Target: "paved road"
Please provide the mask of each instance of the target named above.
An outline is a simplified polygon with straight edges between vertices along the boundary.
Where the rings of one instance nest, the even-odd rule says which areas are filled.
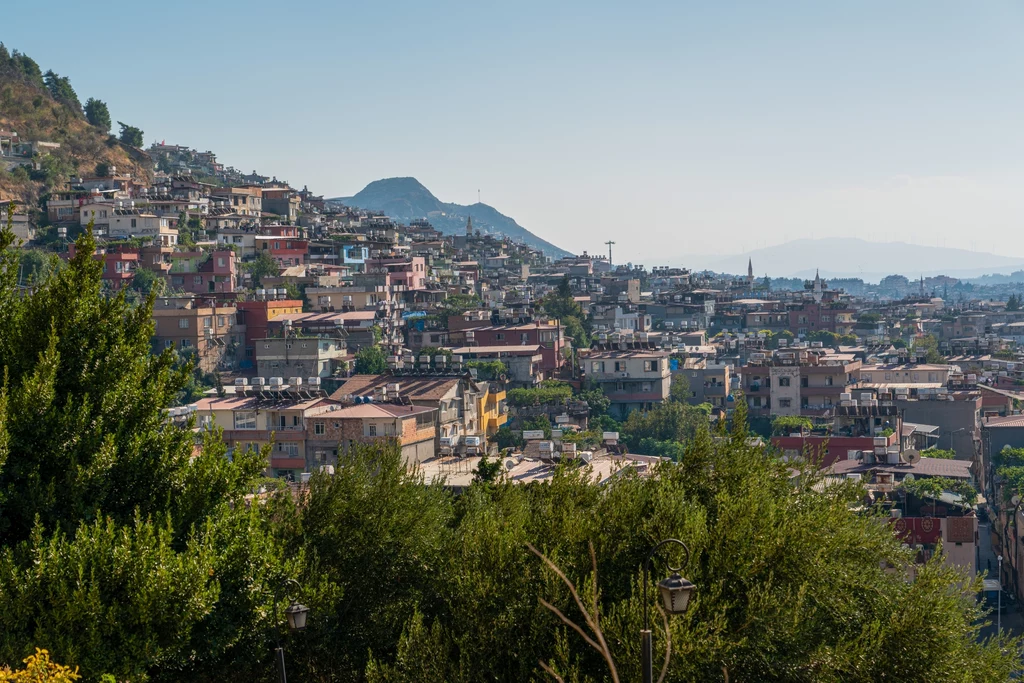
[[[988,577],[997,578],[997,557],[992,548],[990,528],[988,523],[981,523],[979,527],[979,574],[988,571]],[[1024,614],[1020,610],[1018,605],[1007,609],[1001,620],[1003,630],[1015,635],[1024,635]],[[994,610],[988,618],[992,623],[982,629],[980,637],[985,638],[996,633],[997,616]]]

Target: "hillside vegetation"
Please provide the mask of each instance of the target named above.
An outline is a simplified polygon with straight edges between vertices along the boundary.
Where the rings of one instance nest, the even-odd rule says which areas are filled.
[[[32,170],[20,168],[9,170],[0,164],[0,199],[19,199],[35,206],[45,191],[64,184],[70,177],[96,174],[98,165],[115,166],[119,174],[125,173],[148,179],[150,174],[148,158],[142,151],[125,144],[110,133],[110,118],[105,105],[97,100],[90,100],[87,107],[97,125],[92,124],[69,80],[51,71],[43,72],[35,61],[15,50],[10,51],[0,43],[0,130],[17,133],[20,143],[37,140],[60,143],[60,149],[36,159],[38,168]]]

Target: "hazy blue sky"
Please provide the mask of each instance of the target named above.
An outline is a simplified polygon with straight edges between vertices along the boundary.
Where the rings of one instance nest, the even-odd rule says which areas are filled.
[[[603,250],[602,241],[616,239],[616,261],[699,264],[687,255],[737,252],[798,237],[848,234],[1024,255],[1024,4],[1016,1],[860,0],[853,2],[437,2],[223,1],[163,3],[109,1],[101,4],[65,1],[9,3],[0,40],[70,79],[83,102],[92,95],[108,102],[113,118],[142,127],[147,138],[215,150],[226,164],[277,176],[329,196],[353,194],[374,178],[413,174],[443,200],[472,203],[477,195],[537,233],[571,250]]]

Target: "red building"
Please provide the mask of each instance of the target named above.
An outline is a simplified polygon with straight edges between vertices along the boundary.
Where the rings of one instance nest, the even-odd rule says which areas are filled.
[[[525,324],[500,326],[484,326],[449,332],[449,344],[456,346],[528,346],[539,345],[541,354],[543,358],[541,368],[544,372],[551,372],[561,367],[563,363],[562,351],[565,345],[563,330],[557,320],[543,322],[537,321]]]
[[[113,290],[118,290],[130,284],[139,265],[139,250],[123,250],[119,249],[111,251],[98,250],[94,257],[104,263],[102,279],[110,284]],[[70,243],[68,250],[68,258],[74,258],[76,251],[76,244]]]
[[[262,300],[240,301],[236,305],[239,324],[245,325],[245,351],[246,367],[254,367],[255,359],[255,340],[268,338],[268,322],[280,316],[286,314],[296,314],[302,312],[302,300],[281,300]]]
[[[279,266],[283,268],[307,263],[308,249],[308,240],[284,236],[257,236],[256,241],[257,253],[266,253],[277,262]],[[274,226],[280,228],[287,228],[296,229],[291,226]]]

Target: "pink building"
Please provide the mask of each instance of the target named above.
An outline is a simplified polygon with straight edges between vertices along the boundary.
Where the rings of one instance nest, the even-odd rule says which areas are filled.
[[[388,274],[390,283],[396,285],[403,285],[410,290],[421,290],[426,289],[426,268],[425,257],[415,256],[403,258],[384,258],[366,259],[365,264],[367,273],[378,273],[383,272]]]
[[[191,293],[232,293],[236,291],[237,269],[237,257],[232,250],[219,250],[208,254],[204,252],[177,252],[171,255],[172,264],[171,271],[167,276],[172,289]]]

